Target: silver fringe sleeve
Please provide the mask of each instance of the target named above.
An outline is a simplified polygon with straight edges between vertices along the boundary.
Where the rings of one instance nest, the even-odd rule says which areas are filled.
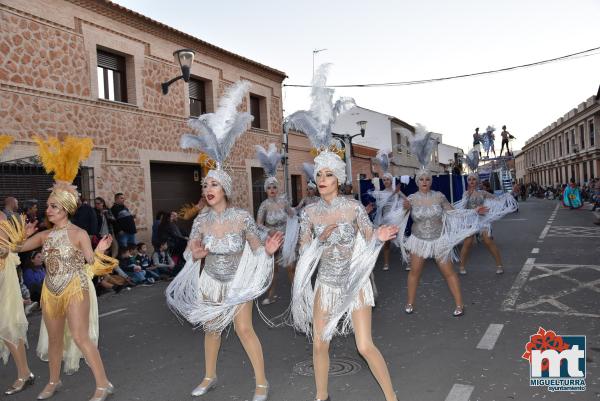
[[[284,240],[282,252],[283,262],[283,266],[289,266],[296,261],[297,256],[296,251],[298,242],[300,226],[299,219],[296,215],[292,217],[288,217],[286,226],[286,230]]]

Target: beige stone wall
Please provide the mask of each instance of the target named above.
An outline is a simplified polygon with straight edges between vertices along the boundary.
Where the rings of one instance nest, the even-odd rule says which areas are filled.
[[[144,18],[121,10],[118,6],[100,2],[53,0],[41,1],[3,0],[0,5],[0,125],[2,133],[14,136],[22,158],[36,153],[31,137],[62,134],[92,137],[95,145],[94,156],[83,164],[94,167],[95,193],[112,202],[114,192],[123,192],[133,213],[137,214],[137,223],[143,240],[147,238],[153,215],[150,170],[150,161],[195,163],[197,153],[180,150],[178,143],[181,134],[187,131],[185,119],[189,116],[187,85],[181,80],[171,86],[167,96],[162,95],[160,83],[181,74],[171,53],[183,47],[193,47],[197,52],[191,74],[208,81],[207,101],[208,111],[213,111],[225,88],[236,80],[245,79],[252,83],[251,92],[264,98],[267,128],[245,132],[236,145],[229,162],[236,185],[235,205],[250,210],[252,206],[251,193],[250,166],[255,165],[253,144],[281,143],[281,83],[283,76],[266,67],[201,42]],[[128,103],[113,102],[98,99],[97,47],[125,55]],[[247,109],[247,100],[242,108]]]

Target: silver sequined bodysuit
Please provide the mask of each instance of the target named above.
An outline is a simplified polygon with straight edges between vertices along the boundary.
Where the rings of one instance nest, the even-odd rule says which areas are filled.
[[[474,209],[480,206],[483,206],[486,199],[495,199],[495,196],[486,191],[480,190],[476,190],[471,193],[467,191],[464,192],[463,199],[465,199],[465,209]]]
[[[443,193],[432,191],[425,193],[418,191],[408,196],[411,206],[411,216],[413,220],[413,224],[411,230],[411,234],[420,239],[427,240],[434,240],[439,238],[442,232],[443,224],[443,214],[445,210],[451,210],[452,206],[448,201]]]
[[[293,213],[289,205],[285,196],[279,196],[274,199],[268,198],[262,202],[257,213],[257,224],[264,227],[267,231],[274,230],[285,233],[288,216]]]
[[[300,236],[299,240],[302,252],[304,247],[308,245],[314,238],[318,238],[329,225],[338,224],[324,244],[324,249],[319,263],[318,280],[328,286],[335,288],[342,288],[347,280],[356,236],[360,231],[366,242],[370,241],[374,232],[374,228],[363,206],[356,200],[338,196],[330,204],[322,199],[315,203],[305,207],[301,213],[300,224]]]
[[[251,215],[245,210],[234,208],[228,208],[219,214],[211,209],[197,216],[193,224],[189,240],[201,239],[202,243],[208,248],[209,252],[205,259],[204,272],[214,279],[223,282],[228,282],[233,279],[240,261],[247,240],[253,251],[263,246],[259,238],[258,229]]]

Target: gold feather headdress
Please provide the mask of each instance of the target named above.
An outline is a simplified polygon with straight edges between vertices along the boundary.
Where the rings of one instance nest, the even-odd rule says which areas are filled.
[[[34,137],[34,141],[39,145],[39,155],[46,172],[50,174],[54,174],[55,183],[52,187],[50,197],[55,198],[60,205],[65,209],[71,217],[77,209],[77,205],[79,196],[77,189],[72,183],[76,176],[78,171],[80,162],[88,158],[93,148],[93,143],[91,139],[68,136],[61,140],[55,137],[49,137],[46,141],[38,137]]]
[[[10,136],[6,135],[0,135],[0,154],[13,140],[14,139]]]

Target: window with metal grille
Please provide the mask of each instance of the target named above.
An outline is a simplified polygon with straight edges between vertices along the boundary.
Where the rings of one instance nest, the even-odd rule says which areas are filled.
[[[582,151],[585,147],[585,139],[584,128],[584,124],[582,124],[579,126],[580,136],[580,147]]]
[[[595,137],[594,126],[594,122],[593,120],[589,120],[589,124],[588,129],[589,127],[588,133],[589,131],[589,137],[590,147],[595,146]]]
[[[0,209],[4,207],[4,199],[9,196],[17,198],[21,204],[25,201],[35,199],[38,203],[38,208],[41,216],[47,208],[46,203],[52,186],[54,182],[52,176],[46,173],[37,157],[29,157],[20,159],[0,163]],[[73,183],[77,187],[83,198],[89,200],[95,198],[94,185],[94,172],[92,167],[80,167],[79,171]]]
[[[396,133],[397,139],[397,152],[398,154],[402,154],[402,137],[400,133]]]
[[[259,167],[251,167],[252,186],[253,208],[254,216],[256,217],[259,208],[261,204],[267,197],[267,196],[264,190],[264,184],[265,178],[263,169]]]
[[[253,117],[252,126],[251,124],[252,128],[262,128],[261,125],[261,114],[260,99],[258,96],[250,95],[250,113]]]
[[[190,116],[196,117],[206,113],[206,98],[205,81],[195,78],[191,78],[189,82],[189,96],[190,112]]]
[[[123,102],[127,102],[127,94],[125,57],[102,50],[97,49],[97,59],[98,63],[97,67],[98,81],[98,97],[101,99]]]

